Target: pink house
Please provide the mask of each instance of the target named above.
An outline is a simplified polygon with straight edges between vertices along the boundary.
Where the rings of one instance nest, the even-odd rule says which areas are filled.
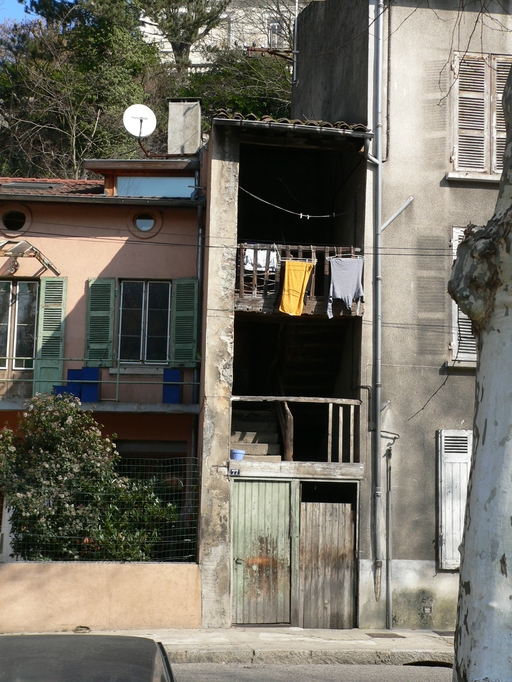
[[[198,500],[197,426],[200,400],[199,311],[204,201],[199,190],[200,161],[197,152],[140,161],[89,161],[84,166],[103,180],[55,180],[0,178],[0,420],[14,426],[27,398],[38,392],[75,393],[103,426],[104,434],[115,434],[123,465],[135,460],[153,476],[155,462],[167,468],[159,470],[180,508],[179,530],[154,562],[122,564],[98,563],[21,562],[9,556],[7,516],[4,508],[0,562],[0,631],[58,630],[86,623],[89,627],[118,628],[177,626],[196,627],[200,624],[200,581],[196,560]]]

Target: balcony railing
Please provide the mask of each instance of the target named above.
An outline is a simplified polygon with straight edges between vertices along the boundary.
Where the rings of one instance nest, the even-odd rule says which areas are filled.
[[[34,369],[14,370],[0,369],[0,402],[8,403],[26,400],[37,392],[71,393],[85,403],[93,403],[103,410],[116,409],[115,403],[133,404],[135,410],[150,411],[155,409],[167,411],[189,411],[193,412],[198,410],[198,391],[199,383],[192,368],[171,368],[153,365],[122,364],[111,367],[88,367],[83,359],[75,358],[62,358],[55,362],[60,362],[62,370],[52,370],[52,378],[47,374],[42,379]]]
[[[230,399],[234,402],[255,403],[274,403],[277,409],[283,445],[283,461],[294,461],[294,418],[289,404],[314,405],[325,405],[327,409],[327,436],[326,449],[321,461],[341,463],[359,463],[359,421],[361,400],[315,397],[263,396],[234,396]]]
[[[304,260],[313,263],[313,268],[309,284],[304,314],[325,314],[330,283],[329,258],[337,256],[354,257],[360,253],[360,249],[353,247],[304,245],[261,244],[247,243],[239,243],[237,259],[236,292],[237,296],[236,310],[249,310],[267,312],[273,312],[281,291],[282,263],[287,260]]]

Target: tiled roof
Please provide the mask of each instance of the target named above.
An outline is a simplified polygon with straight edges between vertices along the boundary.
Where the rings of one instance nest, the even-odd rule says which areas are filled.
[[[104,180],[45,179],[34,178],[4,177],[0,177],[0,200],[2,195],[36,196],[69,196],[74,197],[81,196],[100,195],[104,195]]]
[[[306,126],[320,128],[325,128],[369,132],[369,129],[364,125],[360,123],[353,124],[349,124],[343,121],[338,121],[334,123],[318,120],[308,120],[281,118],[277,119],[266,115],[259,118],[253,114],[243,115],[240,113],[230,113],[225,110],[220,110],[214,115],[214,119],[244,121],[251,121],[272,124],[287,124],[291,126]]]

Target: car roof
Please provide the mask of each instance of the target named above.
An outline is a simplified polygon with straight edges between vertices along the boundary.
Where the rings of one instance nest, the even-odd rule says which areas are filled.
[[[0,682],[20,681],[24,682],[110,682],[116,680],[128,680],[132,682],[151,682],[158,648],[154,640],[142,637],[80,634],[54,635],[0,635]]]

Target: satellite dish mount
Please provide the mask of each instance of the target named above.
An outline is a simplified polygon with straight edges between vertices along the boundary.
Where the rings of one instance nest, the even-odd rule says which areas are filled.
[[[146,137],[152,134],[156,127],[156,117],[153,111],[147,106],[140,104],[134,104],[126,109],[123,116],[123,123],[125,128],[129,133],[137,138],[139,145],[147,157],[149,155],[142,144],[141,138]]]

